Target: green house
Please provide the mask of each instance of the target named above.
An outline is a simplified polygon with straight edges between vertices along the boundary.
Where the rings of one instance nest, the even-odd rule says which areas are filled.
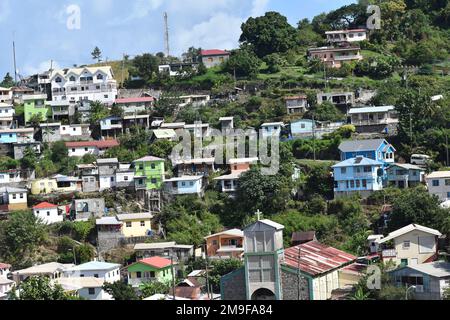
[[[136,190],[156,190],[161,189],[163,184],[165,171],[165,160],[163,159],[151,156],[149,156],[136,160],[133,162],[135,170],[135,184]]]
[[[38,94],[34,95],[23,95],[24,114],[25,124],[28,124],[32,118],[36,115],[41,115],[41,121],[45,121],[49,113],[49,106],[46,102],[48,96],[44,94]]]
[[[143,284],[149,282],[160,282],[164,283],[171,282],[175,274],[175,270],[172,270],[172,264],[171,260],[166,258],[154,256],[154,257],[147,258],[139,261],[127,267],[127,273],[128,283],[134,287],[138,287]]]

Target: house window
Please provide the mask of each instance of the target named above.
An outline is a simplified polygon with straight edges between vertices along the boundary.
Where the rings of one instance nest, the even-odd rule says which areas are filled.
[[[71,76],[69,80],[72,82],[74,82],[76,80],[74,76]]]
[[[50,211],[47,211],[47,216],[50,216]]]
[[[367,188],[367,180],[362,180],[362,184],[363,188]]]
[[[341,168],[341,174],[346,174],[347,169],[346,171],[346,169],[348,168]]]
[[[404,241],[403,244],[403,248],[404,250],[408,250],[410,247],[410,241]]]
[[[372,172],[372,168],[369,166],[365,166],[364,168],[364,172],[367,173],[368,173]]]
[[[150,271],[150,276],[151,278],[155,278],[155,272],[154,271]]]
[[[126,226],[127,228],[131,228],[132,227],[132,223],[130,222],[126,222]]]
[[[22,192],[20,195],[20,199],[23,199],[24,198],[24,194]]]
[[[58,76],[55,80],[56,83],[61,83],[62,81],[63,80],[59,77]]]
[[[124,176],[124,181],[128,181],[129,180],[128,176]]]
[[[142,272],[136,272],[136,277],[140,279],[141,277],[142,279]]]
[[[450,199],[450,192],[447,192],[447,198]]]
[[[156,184],[157,183],[157,179],[156,178],[152,178],[151,181],[152,184]]]
[[[190,182],[190,185],[191,187],[194,186],[194,182]]]
[[[350,182],[350,188],[354,188],[355,187],[355,183],[352,179]]]
[[[445,182],[445,186],[450,186],[450,179],[446,179]]]
[[[13,194],[13,199],[17,199],[17,195],[15,194]]]
[[[213,240],[212,243],[213,246],[217,246],[218,245],[218,241],[217,240]]]
[[[156,168],[155,164],[151,164],[151,169],[155,169]]]
[[[99,275],[98,274],[94,274],[95,279],[96,278],[99,278]]]
[[[438,180],[433,180],[432,182],[432,186],[435,187],[439,187],[440,183],[440,181]]]
[[[141,227],[145,227],[145,221],[141,221],[140,224]]]
[[[95,295],[95,288],[90,288],[88,289],[89,295]]]
[[[360,180],[356,180],[356,188],[360,188]]]
[[[185,187],[186,185],[186,183],[184,182],[182,182],[182,186]]]
[[[76,149],[72,148],[72,152],[75,152],[75,150]]]
[[[102,74],[98,74],[97,76],[97,80],[103,80],[103,75]]]
[[[143,170],[144,169],[144,165],[143,164],[139,164],[139,170]]]

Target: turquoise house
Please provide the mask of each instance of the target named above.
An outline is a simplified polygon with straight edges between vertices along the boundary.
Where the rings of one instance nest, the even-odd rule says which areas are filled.
[[[17,143],[17,134],[16,132],[12,132],[8,130],[9,131],[0,131],[0,143],[5,144]]]

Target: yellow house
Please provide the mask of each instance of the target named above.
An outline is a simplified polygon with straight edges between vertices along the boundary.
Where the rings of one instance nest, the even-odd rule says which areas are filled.
[[[117,220],[123,223],[122,228],[122,234],[126,237],[143,237],[148,236],[151,230],[151,219],[153,218],[152,214],[148,213],[137,213],[135,214],[121,214],[117,215]]]
[[[31,182],[31,195],[48,194],[54,192],[56,192],[58,188],[56,179],[38,179]]]
[[[34,180],[31,184],[31,191],[32,195],[47,194],[55,192],[66,193],[81,191],[81,180],[75,177],[70,177],[59,175],[57,175],[52,178],[47,178]]]
[[[436,260],[437,252],[438,239],[442,234],[437,230],[414,224],[412,224],[392,232],[387,237],[377,240],[376,242],[381,248],[383,262],[392,261],[397,265],[404,265],[402,266],[415,265],[430,262]]]

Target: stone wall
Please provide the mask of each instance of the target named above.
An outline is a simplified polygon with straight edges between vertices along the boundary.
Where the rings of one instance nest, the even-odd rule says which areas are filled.
[[[222,300],[246,300],[246,291],[245,276],[244,267],[234,272],[225,276],[221,280],[221,284]]]
[[[298,275],[293,273],[288,272],[283,269],[281,273],[282,283],[282,288],[283,300],[299,300],[298,289],[299,289],[298,282]],[[300,300],[310,300],[310,292],[308,279],[305,277],[300,277]]]

